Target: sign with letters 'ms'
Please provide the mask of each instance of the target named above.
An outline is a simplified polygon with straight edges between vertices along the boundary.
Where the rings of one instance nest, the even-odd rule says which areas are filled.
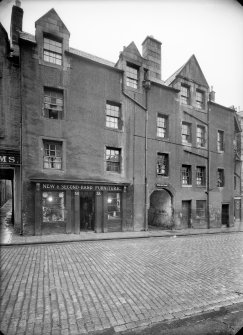
[[[20,165],[20,156],[19,152],[7,151],[0,151],[0,166],[5,166]]]

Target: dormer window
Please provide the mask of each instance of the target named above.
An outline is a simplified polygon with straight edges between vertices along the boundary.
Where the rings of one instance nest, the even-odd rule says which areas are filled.
[[[44,61],[59,65],[62,65],[62,43],[59,41],[49,37],[44,37],[44,42],[43,55]]]
[[[196,107],[200,109],[203,109],[204,107],[204,93],[202,91],[198,90],[196,90]]]
[[[136,66],[136,65],[129,63],[127,63],[126,68],[126,85],[133,88],[137,89],[138,87],[138,79],[139,67]]]
[[[190,103],[190,90],[189,86],[181,84],[181,101],[184,105],[185,104],[189,105]]]

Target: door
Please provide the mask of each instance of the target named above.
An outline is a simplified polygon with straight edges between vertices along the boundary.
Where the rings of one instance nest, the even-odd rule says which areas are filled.
[[[182,201],[182,221],[183,227],[187,228],[191,228],[191,200],[189,201]]]
[[[241,199],[234,199],[234,216],[236,221],[240,221],[241,219]]]
[[[80,230],[85,231],[94,231],[95,214],[94,199],[94,192],[80,192]]]
[[[227,225],[225,226],[229,227],[229,204],[222,204],[221,219],[222,226],[223,225]]]

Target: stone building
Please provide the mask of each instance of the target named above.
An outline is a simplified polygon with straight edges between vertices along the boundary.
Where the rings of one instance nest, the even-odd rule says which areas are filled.
[[[137,231],[153,228],[206,228],[234,225],[235,202],[240,196],[240,160],[236,160],[234,149],[235,137],[240,131],[240,126],[234,110],[217,104],[214,100],[214,92],[210,90],[207,82],[194,55],[166,81],[161,81],[161,42],[150,36],[146,37],[142,46],[142,55],[133,42],[120,53],[117,64],[69,47],[70,33],[53,8],[35,22],[35,36],[22,31],[22,8],[13,5],[11,51],[5,31],[1,29],[1,39],[5,36],[5,51],[1,51],[3,57],[2,68],[9,72],[11,66],[16,66],[16,74],[12,72],[7,77],[1,76],[1,91],[5,86],[4,81],[16,75],[15,86],[9,87],[8,95],[13,95],[17,103],[10,107],[7,101],[1,109],[1,116],[4,120],[6,132],[1,143],[1,151],[7,150],[9,145],[8,134],[16,133],[10,148],[17,148],[22,164],[13,167],[3,163],[2,171],[13,169],[15,174],[14,181],[22,186],[19,194],[14,196],[16,218],[21,217],[14,222],[23,234],[72,233],[89,230],[94,232]],[[15,122],[21,131],[15,132]],[[12,122],[7,123],[7,118],[12,118]]]

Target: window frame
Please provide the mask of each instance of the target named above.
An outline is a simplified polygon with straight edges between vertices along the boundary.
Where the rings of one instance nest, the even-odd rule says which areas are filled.
[[[43,37],[43,60],[48,63],[55,64],[55,65],[62,66],[63,64],[63,41],[59,38],[52,36],[44,34]]]
[[[106,172],[117,173],[121,173],[121,148],[106,146],[105,149],[105,156]],[[113,158],[108,159],[108,157],[111,157],[111,152],[113,152],[113,151],[119,154],[115,155],[115,157],[119,159],[111,159]],[[113,169],[108,169],[108,166],[113,167],[118,167]],[[108,151],[110,151],[110,155],[108,156]]]
[[[207,144],[207,130],[205,126],[203,125],[197,125],[196,130],[196,143],[197,147],[202,148],[206,148]],[[199,134],[198,130],[201,129],[203,130],[202,134],[205,136],[202,137],[201,135],[199,138],[198,134]],[[204,145],[201,144],[204,143]],[[200,138],[200,142],[199,140]]]
[[[49,119],[63,119],[64,111],[64,97],[63,90],[54,88],[46,87],[44,87],[43,98],[44,98],[43,101],[44,106],[43,107],[43,117]],[[50,113],[56,114],[54,113],[56,112],[57,113],[57,117],[50,117]],[[53,102],[55,101],[51,99],[58,99],[62,101],[62,103],[57,103],[57,101]],[[60,94],[59,98],[57,95],[55,98],[55,94]],[[48,104],[50,105],[49,108],[45,108]],[[49,94],[47,93],[53,93],[53,95]],[[49,97],[49,104],[48,102],[47,100]],[[60,108],[57,107],[59,106]],[[55,109],[54,107],[55,105]]]
[[[182,103],[186,105],[190,105],[190,86],[186,84],[182,83],[181,82],[180,98],[181,103]]]
[[[204,166],[196,166],[196,186],[199,187],[205,187],[206,185],[206,167]],[[200,181],[202,182],[198,183],[200,179]],[[201,169],[201,171],[198,170]]]
[[[225,185],[225,176],[224,169],[222,168],[218,168],[217,171],[217,187],[224,187]],[[221,177],[220,175],[221,173]]]
[[[139,66],[138,66],[135,64],[128,62],[126,64],[126,86],[127,86],[134,89],[138,89],[139,87]]]
[[[105,107],[106,120],[105,124],[107,128],[115,130],[121,130],[122,126],[121,111],[121,104],[112,101],[108,101],[107,99]],[[112,113],[112,108],[108,109],[107,107],[109,106],[110,107],[114,107],[118,108],[117,115],[111,115],[117,113]],[[110,109],[110,114],[108,114],[108,112]],[[114,126],[111,125],[113,124]]]
[[[156,134],[158,138],[168,139],[169,137],[169,116],[165,114],[160,114],[160,112],[157,116],[156,123]],[[159,119],[164,120],[164,123],[162,120],[161,124]],[[160,136],[163,135],[165,136]],[[163,125],[165,126],[162,126]]]
[[[192,186],[192,167],[191,165],[183,164],[182,163],[181,170],[181,178],[182,186]],[[183,171],[183,169],[187,169],[189,171]],[[186,183],[182,182],[184,181],[187,180],[187,182]]]
[[[196,216],[201,219],[206,218],[207,205],[206,200],[196,200]],[[203,204],[203,206],[199,206],[199,204]]]
[[[156,171],[158,176],[168,177],[169,175],[169,155],[168,153],[164,153],[158,152],[157,154]],[[164,172],[159,172],[164,168],[160,167],[162,166],[165,161],[165,163]],[[163,160],[162,158],[163,156]],[[163,164],[160,164],[161,163]]]
[[[224,131],[222,130],[218,130],[217,133],[217,151],[220,152],[224,152]],[[222,137],[220,140],[220,135],[222,135]]]
[[[43,169],[48,170],[57,170],[59,171],[63,169],[63,142],[59,141],[51,140],[47,139],[43,139]],[[51,149],[50,145],[59,146],[59,148]],[[51,152],[58,153],[58,152],[61,154],[57,155],[52,155]],[[49,155],[46,154],[46,150],[49,150]],[[49,149],[47,148],[46,147],[47,144],[49,147]],[[52,157],[56,157],[55,158],[53,161]],[[59,166],[61,167],[56,167],[55,163],[57,166],[61,165]],[[52,166],[46,166],[48,165],[54,165]]]
[[[182,121],[181,130],[182,143],[187,145],[191,145],[192,143],[192,123],[186,122],[187,121]],[[188,126],[188,127],[190,134],[188,135],[189,134],[184,134],[183,131],[183,126]],[[188,141],[183,139],[183,136],[189,136],[190,142]]]
[[[204,91],[200,90],[201,89],[196,89],[196,99],[195,97],[196,104],[196,108],[200,109],[204,109],[205,107],[205,95]]]
[[[108,192],[107,195],[107,216],[108,220],[121,220],[122,216],[122,197],[120,192]],[[113,203],[113,207],[115,207],[119,209],[120,210],[110,210],[110,207],[112,207],[112,201],[114,201],[116,202],[115,206]],[[114,212],[119,213],[119,215],[114,217],[115,216],[109,214],[113,212],[114,215],[114,213]],[[109,196],[111,200],[111,202],[109,202],[109,201]]]

